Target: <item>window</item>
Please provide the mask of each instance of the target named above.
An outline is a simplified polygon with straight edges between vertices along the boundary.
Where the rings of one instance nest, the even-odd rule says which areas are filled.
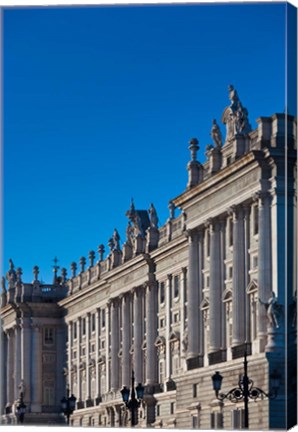
[[[206,241],[206,245],[207,257],[211,256],[210,255],[210,230],[208,229],[206,234],[207,236]]]
[[[86,320],[84,317],[82,320],[82,335],[84,336],[86,333]]]
[[[160,407],[159,403],[156,407],[156,416],[159,417],[160,415]]]
[[[91,317],[91,329],[93,333],[95,330],[95,321],[96,317],[95,314],[92,314]]]
[[[232,279],[233,275],[233,268],[234,267],[230,266],[228,268],[228,278],[231,279]]]
[[[160,360],[159,363],[159,383],[162,384],[163,384],[164,380],[164,360]]]
[[[165,325],[165,318],[161,318],[160,321],[160,328],[163,328]]]
[[[55,403],[55,391],[54,386],[45,386],[44,389],[43,401],[44,405],[54,405]]]
[[[246,410],[242,409],[231,410],[231,424],[233,429],[244,429],[245,421],[244,423],[245,418],[244,413],[245,415],[245,411]]]
[[[170,407],[170,414],[174,414],[175,410],[175,402],[171,402]]]
[[[101,311],[101,322],[102,328],[105,328],[105,311],[103,308]]]
[[[252,269],[256,269],[258,266],[258,256],[253,256],[252,259]]]
[[[160,290],[160,302],[161,304],[164,303],[165,299],[165,286],[164,282],[161,282],[159,286]]]
[[[106,348],[105,347],[105,341],[102,341],[101,346],[102,349]]]
[[[76,359],[77,357],[77,351],[73,351],[73,359]]]
[[[198,427],[198,417],[196,416],[192,416],[192,427],[193,429],[197,429]]]
[[[193,384],[193,397],[196,398],[198,393],[198,390],[197,392],[198,388],[198,384]]]
[[[174,296],[176,299],[179,295],[179,277],[180,276],[176,275],[174,277]]]
[[[73,323],[73,336],[75,340],[77,337],[77,323],[75,323],[77,322]]]
[[[179,321],[179,312],[175,312],[177,313],[174,313],[173,318],[174,323],[178,323]]]
[[[228,156],[226,159],[226,166],[229,166],[232,162],[232,156]]]
[[[254,235],[258,234],[259,228],[259,211],[258,206],[254,206],[253,209],[253,233]]]
[[[223,416],[221,412],[214,412],[212,413],[211,414],[210,421],[211,425],[211,429],[222,429],[223,427]]]
[[[229,227],[229,246],[233,246],[233,219],[231,218],[230,217],[228,225]]]
[[[47,345],[53,345],[54,343],[54,329],[50,327],[46,327],[44,330],[44,344]]]

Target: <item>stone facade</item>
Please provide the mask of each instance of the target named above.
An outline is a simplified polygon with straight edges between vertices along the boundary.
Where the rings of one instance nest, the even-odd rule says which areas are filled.
[[[211,376],[219,370],[224,378],[222,389],[224,393],[236,386],[243,371],[244,350],[248,355],[248,373],[255,385],[267,393],[271,390],[271,374],[278,371],[280,382],[277,398],[249,402],[250,429],[287,428],[296,422],[295,409],[287,410],[296,403],[296,296],[294,279],[296,220],[296,119],[282,114],[259,118],[257,130],[251,130],[247,110],[241,103],[236,90],[230,85],[230,105],[224,110],[222,121],[227,128],[225,141],[215,120],[210,134],[215,144],[207,146],[205,164],[197,162],[198,140],[194,138],[188,143],[192,158],[188,164],[188,181],[186,191],[171,201],[169,219],[159,229],[156,211],[152,203],[148,211],[136,209],[133,201],[126,214],[128,221],[125,244],[121,250],[117,229],[108,243],[109,251],[105,259],[103,244],[98,247],[99,259],[95,263],[95,253],[91,250],[87,269],[85,258],[81,258],[79,273],[75,262],[71,267],[72,275],[66,282],[65,275],[48,289],[62,296],[47,304],[45,292],[31,300],[36,282],[29,285],[8,276],[9,290],[3,285],[1,317],[3,321],[4,347],[3,382],[10,382],[2,397],[3,422],[13,418],[13,404],[17,397],[17,384],[23,379],[26,386],[25,401],[32,413],[44,415],[46,406],[43,382],[52,380],[57,393],[52,405],[53,410],[63,392],[63,371],[70,390],[77,398],[77,406],[70,423],[75,426],[127,426],[129,417],[122,401],[120,391],[123,386],[130,387],[132,369],[137,381],[145,384],[145,396],[139,411],[139,426],[214,429],[240,429],[243,425],[243,402],[218,401],[212,387]],[[50,353],[56,362],[55,376],[49,376],[46,367],[47,349],[41,342],[46,328],[54,328],[57,340]],[[32,345],[32,351],[23,351],[26,337]],[[27,364],[30,360],[34,366],[29,378]],[[17,282],[22,293],[30,292],[29,296],[16,294]],[[67,356],[67,364],[64,370],[62,351]],[[67,333],[67,341],[63,345],[64,327]],[[175,218],[175,208],[182,211]]]

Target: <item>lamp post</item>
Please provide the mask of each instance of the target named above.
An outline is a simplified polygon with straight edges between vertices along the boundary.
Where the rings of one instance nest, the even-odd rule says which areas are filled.
[[[138,409],[142,399],[143,401],[144,393],[144,387],[140,382],[135,389],[134,385],[135,385],[134,371],[132,371],[131,386],[132,390],[131,391],[131,397],[129,401],[130,389],[125,386],[122,388],[121,393],[123,401],[128,409],[130,410],[131,414],[131,427],[137,426],[138,422]]]
[[[280,374],[275,370],[270,376],[271,385],[271,389],[269,393],[264,392],[263,390],[259,388],[254,386],[253,380],[248,377],[247,370],[247,354],[245,350],[244,357],[244,372],[243,376],[239,378],[238,387],[231,389],[227,394],[219,393],[221,386],[223,378],[218,371],[212,376],[213,386],[215,393],[217,399],[221,401],[227,399],[234,403],[242,401],[244,402],[244,425],[245,429],[249,429],[249,415],[248,404],[250,398],[255,401],[258,399],[263,399],[265,398],[274,399],[277,395],[280,379]]]
[[[65,395],[61,400],[61,405],[63,413],[66,416],[67,420],[67,425],[69,425],[69,420],[70,416],[73,412],[75,410],[76,398],[73,394],[70,397],[69,394],[69,389],[67,386],[67,394],[66,398]]]
[[[24,420],[24,418],[26,410],[26,406],[24,403],[23,398],[23,394],[21,391],[20,396],[20,397],[16,406],[16,413],[18,421],[18,423],[23,424]]]

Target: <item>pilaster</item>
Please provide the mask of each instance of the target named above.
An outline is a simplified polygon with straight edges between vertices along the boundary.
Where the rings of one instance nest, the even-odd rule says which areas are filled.
[[[157,301],[156,297],[157,289],[156,282],[152,281],[147,283],[146,288],[146,344],[147,348],[146,381],[146,385],[154,385],[157,380],[157,357],[155,344],[155,340],[157,336],[157,314],[156,307]]]
[[[119,359],[118,355],[119,349],[119,322],[118,305],[119,301],[117,297],[111,300],[111,391],[117,391],[119,387]]]
[[[32,368],[31,383],[32,394],[31,405],[31,412],[39,413],[42,409],[42,347],[42,329],[41,325],[37,322],[32,322],[32,358],[34,367]]]
[[[121,302],[122,300],[122,385],[128,387],[130,386],[130,354],[131,330],[130,304],[130,295],[131,294],[127,293],[122,296]]]
[[[142,295],[142,291],[140,288],[136,288],[133,295],[134,297],[134,357],[134,366],[135,378],[136,382],[143,382],[142,370],[143,360],[142,344],[143,340],[143,326]]]

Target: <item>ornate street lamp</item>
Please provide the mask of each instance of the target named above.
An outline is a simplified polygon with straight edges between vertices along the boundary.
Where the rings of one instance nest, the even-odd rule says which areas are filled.
[[[19,423],[23,424],[24,420],[24,418],[26,410],[26,405],[24,404],[23,397],[23,393],[20,393],[20,397],[16,406],[16,413],[18,421],[18,423]]]
[[[61,400],[61,405],[63,414],[66,416],[67,420],[67,424],[69,425],[69,422],[70,416],[73,412],[75,409],[76,401],[76,397],[72,394],[73,395],[69,396],[69,389],[67,386],[67,397],[64,396]]]
[[[213,388],[215,392],[216,398],[221,401],[227,399],[234,403],[244,401],[244,426],[247,430],[249,427],[249,419],[248,402],[250,398],[255,401],[258,399],[263,399],[265,398],[274,399],[277,395],[278,390],[280,382],[280,374],[275,370],[270,376],[271,385],[271,389],[269,393],[264,392],[263,390],[259,388],[254,386],[253,380],[250,379],[247,374],[247,354],[245,350],[244,357],[244,372],[243,376],[239,378],[238,387],[231,389],[227,394],[219,393],[221,386],[223,378],[218,371],[212,376]]]
[[[131,384],[132,383],[131,397],[129,401],[130,389],[125,386],[122,388],[121,393],[123,401],[128,409],[130,410],[131,414],[131,426],[133,427],[137,425],[138,423],[138,408],[139,408],[144,396],[144,386],[140,383],[138,384],[136,388],[134,388],[135,383],[134,372],[133,370],[132,372]]]

